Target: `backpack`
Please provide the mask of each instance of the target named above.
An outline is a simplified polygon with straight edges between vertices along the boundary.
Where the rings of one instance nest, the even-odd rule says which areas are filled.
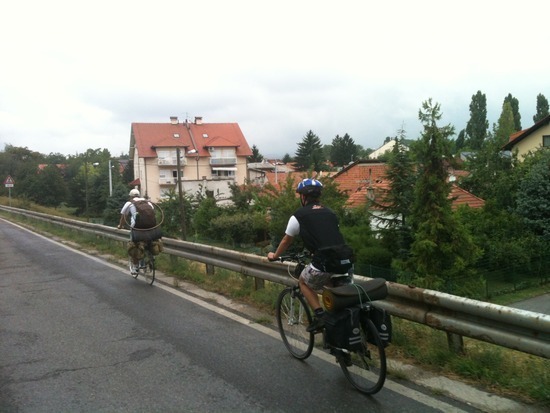
[[[324,316],[326,340],[328,344],[341,349],[356,350],[361,347],[360,317],[360,309],[357,307],[349,307],[340,311],[332,313],[326,312]]]
[[[136,200],[132,202],[136,209],[136,213],[135,222],[134,228],[143,229],[150,229],[156,226],[156,219],[155,212],[149,201],[145,200]]]

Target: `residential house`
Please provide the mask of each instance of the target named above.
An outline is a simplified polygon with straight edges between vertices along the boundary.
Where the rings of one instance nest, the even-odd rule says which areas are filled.
[[[294,172],[294,169],[290,166],[279,160],[269,160],[265,159],[261,162],[253,163],[248,163],[248,179],[250,183],[262,186],[269,182],[272,184],[278,184],[279,178],[286,179],[286,174]]]
[[[529,128],[515,133],[511,135],[508,143],[503,146],[503,150],[506,151],[517,152],[519,160],[522,160],[529,152],[533,152],[543,147],[550,148],[550,115],[548,115]]]
[[[131,123],[130,157],[134,162],[134,185],[140,188],[143,195],[157,201],[165,197],[170,190],[178,191],[178,166],[181,179],[182,191],[192,194],[208,191],[214,194],[218,200],[230,198],[229,183],[243,184],[247,177],[247,157],[253,154],[241,130],[237,123],[204,123],[201,117],[195,117],[194,122],[187,121],[181,122],[173,115],[168,123]]]
[[[396,139],[390,139],[389,141],[385,143],[380,147],[378,148],[368,155],[368,158],[372,160],[378,159],[381,156],[393,150],[396,143]],[[410,149],[406,146],[402,146],[404,150],[408,150]]]
[[[348,194],[347,206],[351,208],[356,208],[365,206],[369,199],[375,202],[379,201],[383,198],[383,194],[390,189],[390,183],[386,177],[387,163],[375,160],[358,160],[344,168],[332,177],[337,184],[340,190]],[[479,208],[484,205],[484,201],[453,183],[452,183],[451,192],[449,196],[452,200],[452,207],[456,208],[460,205],[468,205],[473,208]],[[377,219],[377,217],[383,217],[384,212],[374,207],[369,212],[374,216],[370,223],[374,231],[383,226],[381,219]],[[449,181],[454,182],[457,175],[461,175],[458,171],[450,170]]]

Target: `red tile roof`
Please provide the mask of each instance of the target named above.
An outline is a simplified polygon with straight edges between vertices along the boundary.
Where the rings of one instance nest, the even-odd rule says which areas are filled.
[[[167,122],[169,123],[131,123],[131,142],[136,145],[140,158],[157,157],[155,149],[164,147],[169,148],[180,147],[186,151],[196,149],[200,156],[210,156],[208,146],[223,147],[236,147],[236,156],[251,156],[252,152],[238,124],[234,123],[194,123],[190,122],[178,123]]]
[[[347,205],[351,207],[358,207],[367,204],[367,188],[373,188],[375,197],[379,202],[383,198],[383,194],[389,190],[390,184],[386,177],[386,164],[379,161],[364,161],[360,160],[355,162],[342,170],[334,176],[334,180],[338,185],[340,190],[346,192],[349,196]],[[453,201],[452,207],[455,209],[460,205],[468,205],[473,208],[480,208],[485,204],[484,200],[453,184],[449,196]],[[454,175],[463,175],[458,171],[454,171]]]
[[[512,150],[516,144],[541,128],[549,124],[550,122],[550,115],[547,115],[529,128],[516,132],[510,136],[509,141],[501,148],[504,150]]]

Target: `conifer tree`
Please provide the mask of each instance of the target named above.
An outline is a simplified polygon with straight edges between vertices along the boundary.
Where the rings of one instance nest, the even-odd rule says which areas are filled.
[[[414,197],[410,221],[413,234],[413,240],[409,257],[405,262],[405,268],[412,273],[412,282],[419,286],[446,291],[451,293],[469,295],[468,289],[476,284],[470,279],[466,281],[457,279],[469,274],[470,265],[479,257],[479,252],[466,230],[453,215],[449,196],[451,187],[447,179],[447,164],[449,157],[449,138],[454,132],[454,128],[449,125],[440,128],[437,123],[442,117],[439,104],[434,104],[430,99],[424,103],[418,114],[424,128],[417,150],[418,172],[414,192]]]
[[[489,125],[487,118],[487,109],[486,96],[479,91],[474,95],[472,96],[472,100],[470,104],[470,119],[467,124],[466,129],[466,133],[468,137],[467,142],[467,146],[471,149],[475,150],[480,149],[487,135],[487,132]]]
[[[504,145],[508,142],[510,137],[513,133],[517,132],[512,105],[510,102],[505,100],[503,106],[501,114],[499,118],[497,126],[495,130],[495,137],[497,145]]]
[[[357,146],[352,138],[346,133],[342,138],[338,135],[334,138],[332,142],[332,146],[330,152],[330,159],[335,165],[340,166],[345,166],[350,162],[357,158]]]
[[[397,256],[403,258],[407,255],[410,244],[410,228],[408,220],[410,214],[413,196],[415,178],[414,166],[409,151],[407,151],[403,142],[405,138],[405,131],[400,129],[395,144],[388,158],[386,173],[385,177],[388,181],[388,190],[381,194],[381,199],[376,204],[379,209],[389,218],[384,221],[384,226],[388,230],[383,237],[392,237],[398,248]]]
[[[322,145],[319,137],[310,130],[309,130],[304,137],[302,141],[298,144],[298,148],[295,155],[295,166],[298,171],[305,171],[312,169],[320,172],[323,160],[322,153],[323,155]]]
[[[510,94],[508,94],[504,100],[503,105],[507,102],[509,102],[512,110],[513,118],[513,122],[515,131],[518,131],[522,130],[521,121],[521,116],[519,112],[519,102],[517,98],[515,98]]]
[[[533,121],[536,123],[544,118],[550,114],[549,105],[548,101],[544,95],[540,94],[537,96],[536,113],[533,117]]]

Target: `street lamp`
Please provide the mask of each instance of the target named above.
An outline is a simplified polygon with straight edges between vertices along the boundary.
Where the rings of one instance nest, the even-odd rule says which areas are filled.
[[[112,197],[113,188],[112,181],[112,166],[110,158],[108,162],[109,174],[109,196]]]
[[[192,149],[192,150],[187,151],[187,155],[196,155],[195,158],[196,162],[196,166],[197,182],[199,179],[199,168],[198,164],[199,158],[198,152],[196,149]]]

